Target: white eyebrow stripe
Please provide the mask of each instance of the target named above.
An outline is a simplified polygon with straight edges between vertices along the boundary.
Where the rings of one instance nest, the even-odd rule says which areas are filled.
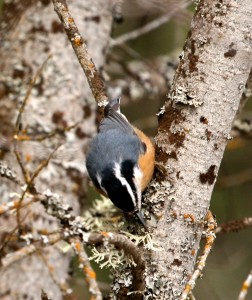
[[[127,190],[131,197],[132,201],[134,205],[135,208],[136,206],[136,200],[132,190],[129,184],[126,179],[122,176],[121,172],[121,168],[120,164],[116,163],[115,164],[114,170],[113,168],[116,178],[121,182],[123,186],[126,186]]]
[[[140,211],[141,207],[141,185],[143,174],[139,167],[135,166],[137,167],[134,167],[133,172],[133,177],[134,175],[133,181],[136,187],[137,196],[137,200],[138,200],[137,206]]]

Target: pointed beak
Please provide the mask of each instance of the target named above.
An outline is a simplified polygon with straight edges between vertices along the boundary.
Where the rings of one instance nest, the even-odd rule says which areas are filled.
[[[140,221],[148,232],[148,226],[147,228],[146,220],[145,220],[143,215],[141,211],[137,211],[136,214]]]

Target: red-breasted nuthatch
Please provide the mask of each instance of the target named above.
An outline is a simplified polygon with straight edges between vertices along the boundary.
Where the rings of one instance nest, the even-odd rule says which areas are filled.
[[[109,103],[104,110],[104,117],[100,124],[97,136],[92,140],[87,157],[86,164],[87,170],[92,181],[100,193],[108,197],[118,208],[127,213],[136,213],[136,214],[145,227],[145,221],[141,211],[141,194],[148,184],[152,177],[154,169],[155,153],[154,146],[150,139],[140,130],[132,126],[124,115],[120,111],[120,97]]]

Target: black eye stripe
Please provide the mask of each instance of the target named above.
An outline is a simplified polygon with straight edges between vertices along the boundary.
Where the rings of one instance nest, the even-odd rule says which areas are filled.
[[[127,187],[123,185],[119,179],[115,176],[114,172],[111,172],[111,169],[105,169],[103,172],[101,185],[107,192],[108,196],[115,205],[119,208],[126,212],[133,212],[135,209],[135,205],[133,201],[132,200],[131,196],[128,192]]]
[[[134,176],[134,168],[135,164],[131,161],[130,160],[126,160],[121,163],[121,172],[122,176],[126,179],[132,190],[134,194],[135,196],[136,194],[136,187],[133,180]]]

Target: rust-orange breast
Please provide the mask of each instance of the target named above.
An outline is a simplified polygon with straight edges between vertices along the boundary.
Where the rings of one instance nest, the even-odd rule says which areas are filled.
[[[143,176],[141,184],[141,191],[143,191],[147,186],[151,179],[153,175],[154,170],[155,158],[155,149],[153,144],[151,140],[140,130],[134,127],[134,130],[138,136],[141,140],[141,141],[145,143],[147,148],[145,154],[140,155],[140,157],[138,161],[139,166],[143,174]]]

